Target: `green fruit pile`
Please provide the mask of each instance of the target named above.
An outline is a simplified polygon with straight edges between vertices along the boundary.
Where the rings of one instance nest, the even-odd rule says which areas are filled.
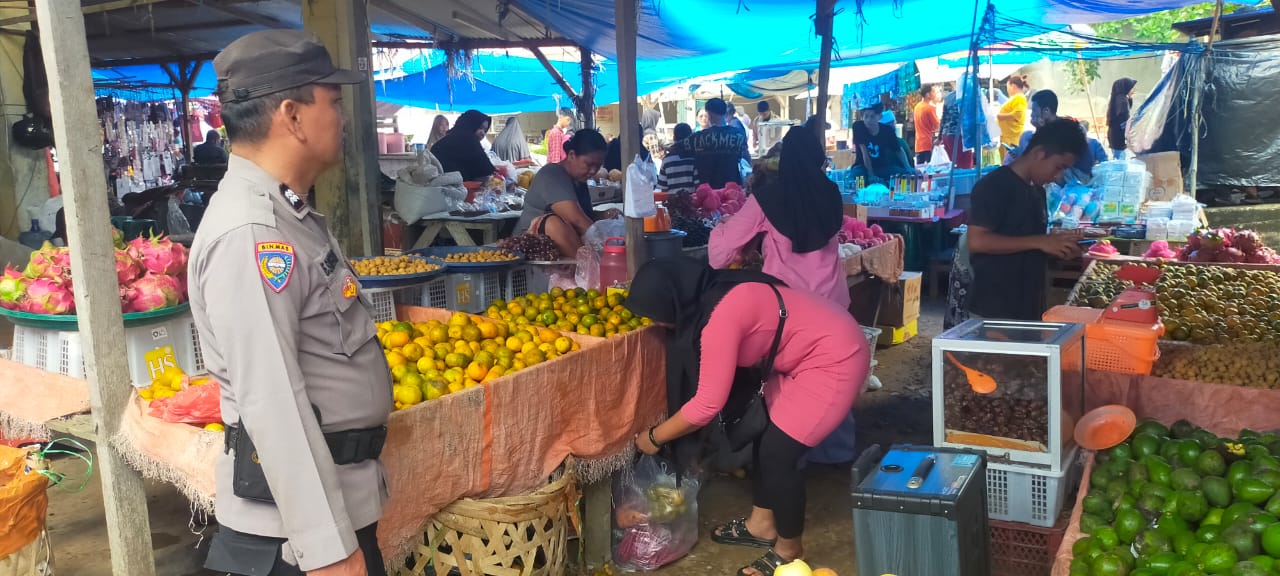
[[[1087,535],[1074,543],[1071,576],[1253,576],[1280,575],[1280,457],[1280,437],[1244,429],[1236,439],[1223,439],[1182,419],[1169,428],[1153,420],[1143,420],[1126,442],[1097,455],[1082,504],[1081,531]]]

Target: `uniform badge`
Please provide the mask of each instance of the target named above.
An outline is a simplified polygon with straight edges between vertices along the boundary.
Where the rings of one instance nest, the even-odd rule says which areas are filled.
[[[282,184],[280,187],[281,192],[285,198],[295,210],[302,210],[306,204],[296,193],[286,186]]]
[[[256,257],[261,275],[270,288],[276,293],[281,293],[287,286],[294,270],[295,260],[294,248],[290,243],[276,242],[261,242],[256,244]]]
[[[358,286],[354,278],[350,276],[346,276],[343,284],[342,293],[343,297],[347,299],[351,299],[357,296],[358,292]]]

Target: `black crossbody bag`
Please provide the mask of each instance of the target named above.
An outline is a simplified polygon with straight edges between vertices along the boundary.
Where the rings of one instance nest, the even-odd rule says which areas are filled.
[[[770,350],[762,364],[757,368],[740,368],[735,375],[735,383],[734,390],[750,390],[754,393],[745,399],[740,391],[737,396],[731,391],[730,398],[720,416],[719,420],[730,447],[735,452],[750,445],[763,435],[770,422],[768,411],[764,396],[764,388],[772,373],[788,313],[780,292],[775,285],[769,284],[777,299],[778,305],[778,324]],[[736,386],[737,382],[750,378],[752,386]]]

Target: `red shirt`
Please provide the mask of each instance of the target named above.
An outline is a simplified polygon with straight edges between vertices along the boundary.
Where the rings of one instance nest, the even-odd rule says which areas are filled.
[[[563,147],[565,139],[563,130],[559,126],[555,126],[548,131],[547,140],[547,163],[558,163],[566,157]]]

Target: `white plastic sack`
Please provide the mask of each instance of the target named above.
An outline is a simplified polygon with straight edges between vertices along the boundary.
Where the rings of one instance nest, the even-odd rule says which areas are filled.
[[[616,476],[613,488],[613,507],[614,525],[612,555],[614,561],[623,571],[652,571],[686,556],[698,539],[698,523],[697,500],[700,483],[695,477],[687,475],[678,481],[666,462],[656,457],[643,455],[631,470],[625,470]]]
[[[598,255],[602,254],[605,241],[609,238],[614,237],[626,237],[626,229],[625,220],[621,217],[616,218],[601,220],[595,222],[582,237],[583,245],[589,247]]]
[[[929,166],[945,166],[950,164],[951,160],[946,150],[945,146],[940,143],[934,146],[929,164]]]
[[[624,212],[626,216],[634,218],[650,217],[656,215],[656,207],[653,197],[653,193],[658,187],[658,175],[654,163],[637,155],[634,160],[627,168],[626,177]]]

